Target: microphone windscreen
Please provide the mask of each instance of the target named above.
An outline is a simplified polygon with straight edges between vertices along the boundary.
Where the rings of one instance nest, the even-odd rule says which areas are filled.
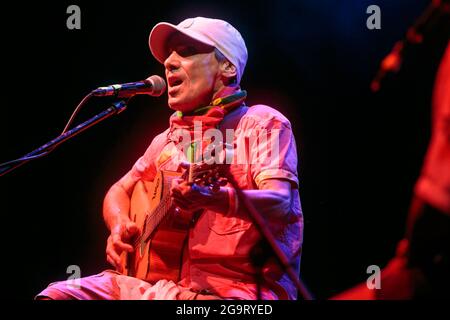
[[[166,88],[166,84],[165,80],[161,77],[157,75],[153,75],[146,79],[146,81],[150,82],[152,86],[152,90],[151,95],[154,96],[160,96],[165,92]]]

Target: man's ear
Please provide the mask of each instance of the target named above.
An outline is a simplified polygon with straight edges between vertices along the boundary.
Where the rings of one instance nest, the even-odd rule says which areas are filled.
[[[220,64],[221,76],[231,81],[227,81],[227,82],[231,82],[232,79],[236,79],[237,75],[237,71],[235,66],[230,62],[227,59]]]

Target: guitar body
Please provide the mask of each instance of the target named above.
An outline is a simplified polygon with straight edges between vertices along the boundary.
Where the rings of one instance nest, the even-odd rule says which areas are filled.
[[[177,282],[180,278],[180,274],[184,247],[187,236],[190,221],[190,217],[188,213],[176,211],[170,200],[170,186],[174,178],[180,178],[181,174],[177,172],[159,171],[152,182],[139,180],[133,190],[130,207],[130,219],[138,225],[143,233],[134,243],[135,252],[122,254],[122,265],[125,275],[132,276],[153,283],[163,279],[170,280]]]

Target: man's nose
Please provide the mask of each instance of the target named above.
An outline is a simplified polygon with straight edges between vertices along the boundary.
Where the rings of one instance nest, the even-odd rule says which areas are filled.
[[[174,71],[180,67],[180,63],[178,54],[174,51],[172,51],[172,52],[164,62],[165,69],[168,71]]]

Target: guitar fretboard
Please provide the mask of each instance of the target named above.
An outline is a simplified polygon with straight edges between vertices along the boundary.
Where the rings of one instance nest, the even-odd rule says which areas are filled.
[[[158,226],[169,211],[171,207],[172,203],[169,191],[170,189],[172,179],[167,179],[163,176],[162,198],[157,207],[153,211],[146,214],[146,220],[144,225],[144,229],[142,233],[134,242],[134,248],[138,247],[142,241],[146,241],[150,237],[154,231]]]

